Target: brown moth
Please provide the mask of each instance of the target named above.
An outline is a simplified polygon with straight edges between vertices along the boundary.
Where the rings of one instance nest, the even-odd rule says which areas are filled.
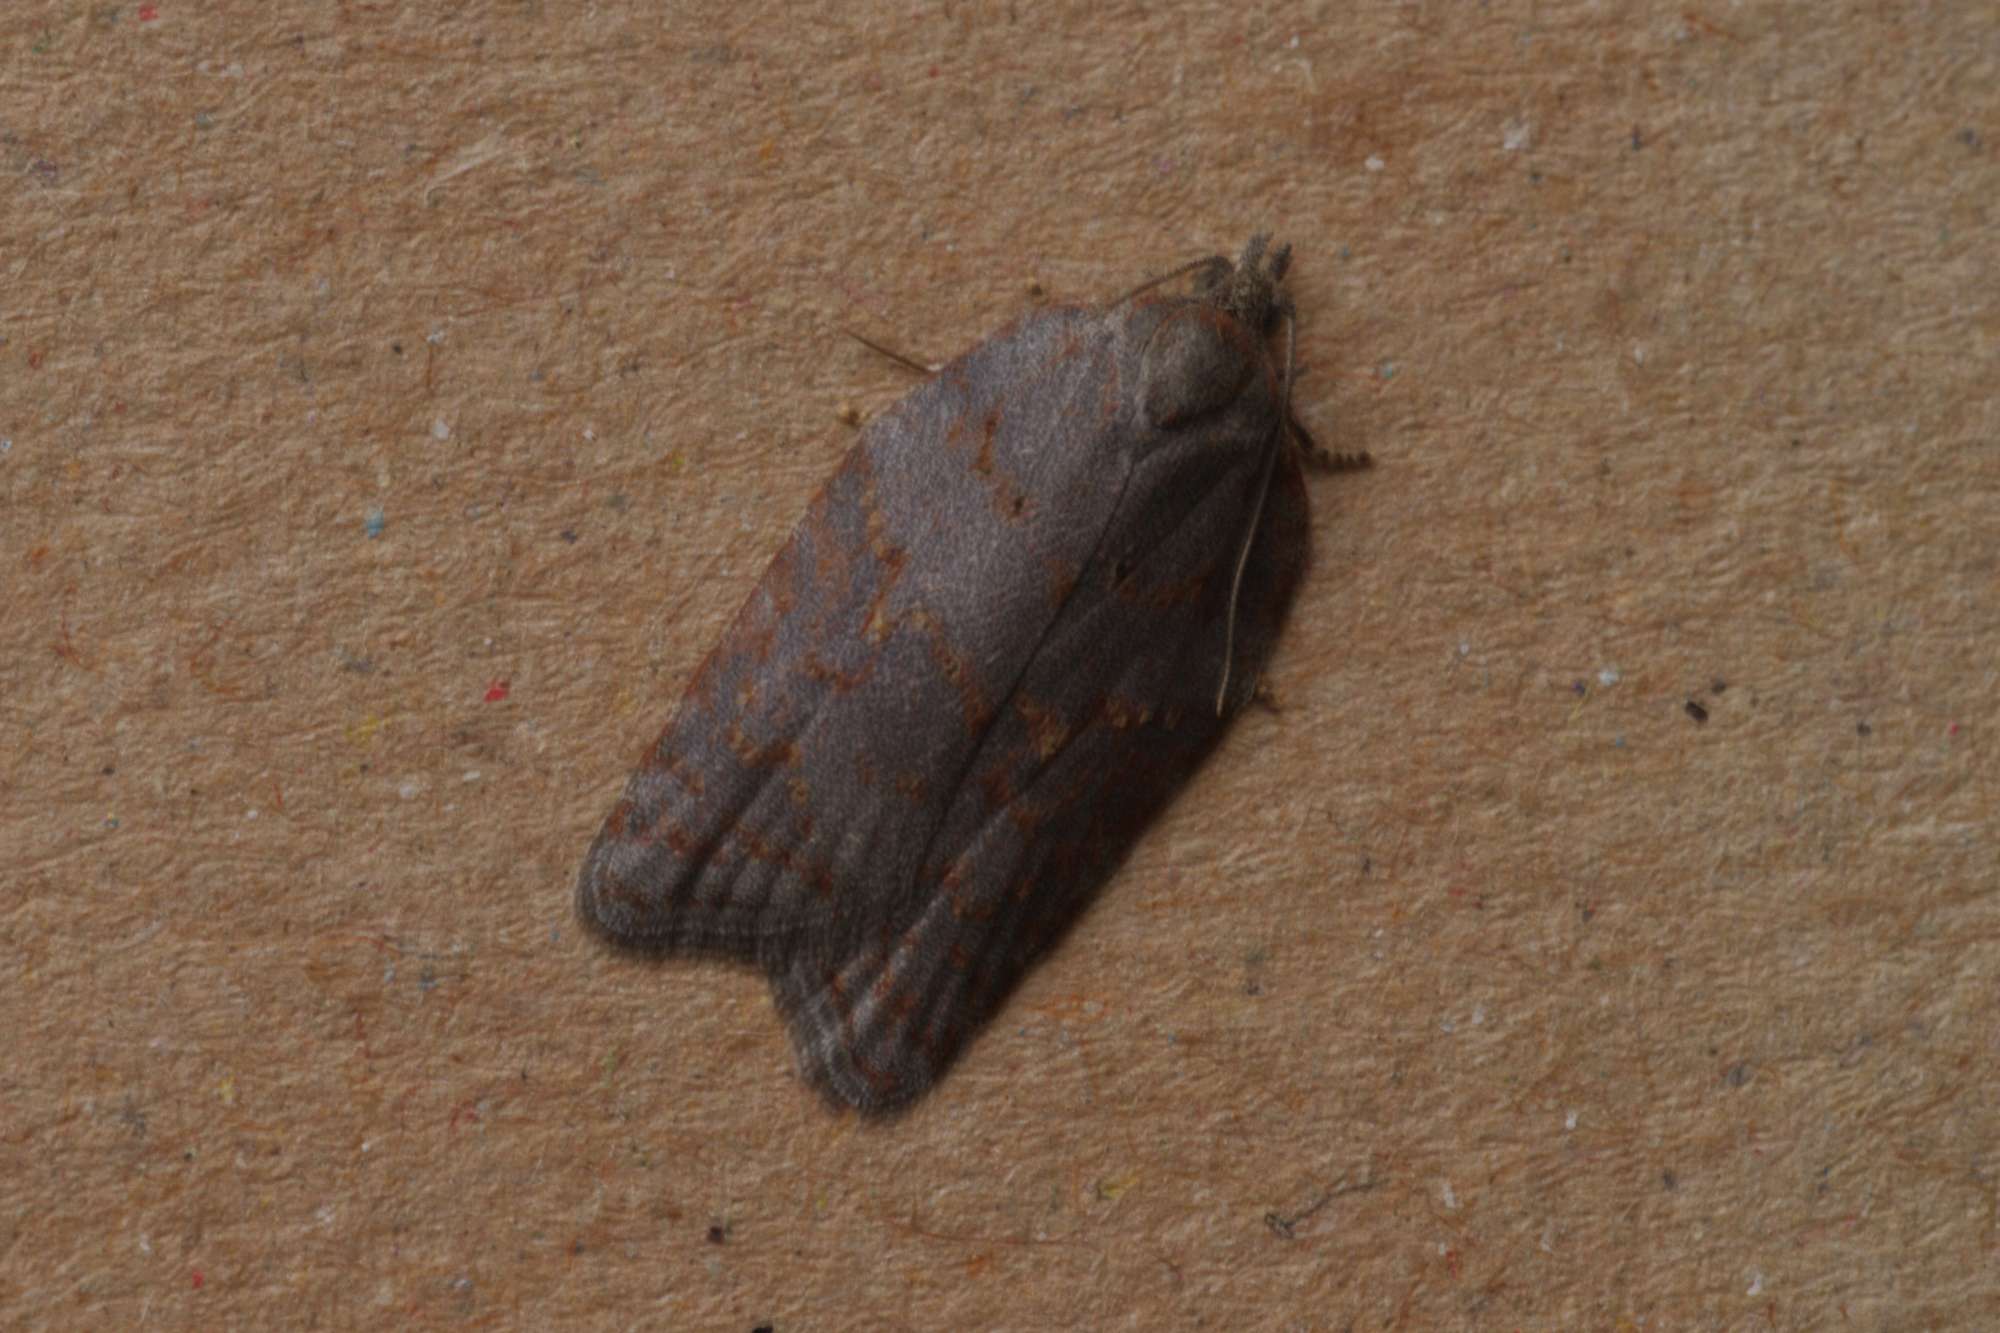
[[[1060,938],[1255,691],[1308,559],[1308,513],[1299,455],[1312,447],[1289,417],[1290,355],[1275,363],[1266,345],[1290,307],[1280,288],[1290,252],[1255,236],[1235,264],[1219,257],[1191,266],[1193,292],[1166,295],[1159,280],[1105,306],[1037,308],[950,363],[867,427],[776,557],[625,788],[584,860],[576,895],[582,919],[613,942],[658,954],[728,957],[766,970],[807,1078],[833,1101],[875,1114],[902,1108],[930,1088],[1029,968]]]

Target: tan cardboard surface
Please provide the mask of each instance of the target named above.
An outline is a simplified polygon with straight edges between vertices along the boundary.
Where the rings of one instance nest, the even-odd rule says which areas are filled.
[[[1993,6],[1495,4],[1223,6],[69,4],[22,0],[0,14],[0,1019],[0,1324],[8,1327],[1283,1328],[1964,1328],[2000,1325],[2000,720],[1995,707],[2000,598],[2000,52]],[[927,1102],[888,1126],[833,1115],[801,1084],[759,976],[608,956],[570,918],[576,864],[628,770],[852,433],[836,413],[888,404],[910,380],[841,329],[943,358],[1048,296],[1098,300],[1263,228],[1296,245],[1301,417],[1328,447],[1374,453],[1372,473],[1313,478],[1316,560],[1269,679],[1278,708],[1251,711],[1074,932]]]

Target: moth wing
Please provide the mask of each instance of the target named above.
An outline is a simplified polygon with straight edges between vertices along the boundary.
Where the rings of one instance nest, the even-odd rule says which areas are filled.
[[[1216,716],[1214,694],[1226,632],[1228,551],[1218,560],[1211,533],[1198,513],[1160,539],[1117,600],[1077,603],[1044,643],[1012,707],[998,718],[933,852],[933,891],[905,925],[857,940],[840,956],[804,951],[773,964],[772,981],[805,1076],[830,1100],[876,1114],[896,1111],[926,1092],[999,1008],[1030,966],[1054,947],[1154,817],[1218,741],[1226,719]],[[1237,603],[1228,713],[1246,703],[1267,661],[1306,564],[1309,518],[1304,482],[1289,449],[1279,461]],[[1149,616],[1150,641],[1174,646],[1130,659],[1107,683],[1075,668],[1092,643],[1131,642],[1132,616]],[[1240,488],[1221,487],[1205,502],[1222,510],[1246,503]],[[1199,580],[1200,595],[1174,605],[1189,585],[1183,575]],[[1103,575],[1120,556],[1107,551]]]
[[[870,668],[854,651],[855,632],[887,574],[868,550],[864,529],[872,463],[858,443],[818,494],[688,688],[677,710],[633,774],[585,856],[575,895],[580,918],[615,942],[661,954],[718,954],[751,961],[787,936],[816,929],[838,912],[841,850],[825,846],[840,824],[820,814],[843,793],[807,789],[802,759],[847,707],[848,683]],[[859,770],[848,775],[852,787],[872,786],[874,774]]]
[[[1120,494],[1101,452],[1049,449],[1048,440],[1109,417],[1115,330],[1082,310],[1043,309],[976,347],[870,425],[811,506],[693,682],[681,706],[626,787],[584,859],[575,899],[583,921],[617,942],[655,953],[719,954],[774,966],[810,938],[823,950],[904,918],[918,890],[920,869],[990,719],[1037,648]]]

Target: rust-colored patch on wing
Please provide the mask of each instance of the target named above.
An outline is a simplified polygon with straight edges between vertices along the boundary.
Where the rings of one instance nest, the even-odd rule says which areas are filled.
[[[1023,693],[1015,698],[1015,709],[1027,725],[1030,741],[1039,757],[1045,761],[1059,753],[1068,742],[1072,733],[1069,723],[1059,708],[1045,705]]]
[[[959,694],[964,725],[975,734],[983,730],[995,709],[979,683],[974,666],[953,642],[945,628],[926,608],[912,608],[904,621],[905,628],[923,636],[929,656],[943,678]]]
[[[770,742],[759,742],[748,736],[739,723],[732,723],[726,730],[725,735],[731,750],[746,769],[764,771],[798,766],[800,753],[795,743],[788,738]]]
[[[1121,730],[1144,726],[1153,719],[1153,710],[1144,704],[1118,695],[1105,697],[1099,714],[1105,725]]]

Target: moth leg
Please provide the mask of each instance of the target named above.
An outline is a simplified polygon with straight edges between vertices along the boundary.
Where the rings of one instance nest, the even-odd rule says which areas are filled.
[[[943,368],[943,363],[927,364],[870,339],[863,335],[850,329],[843,329],[848,336],[873,351],[921,375],[928,376],[936,374]]]
[[[1287,427],[1295,444],[1304,458],[1317,464],[1321,464],[1333,456],[1321,446],[1317,442],[1296,416],[1287,416]]]

